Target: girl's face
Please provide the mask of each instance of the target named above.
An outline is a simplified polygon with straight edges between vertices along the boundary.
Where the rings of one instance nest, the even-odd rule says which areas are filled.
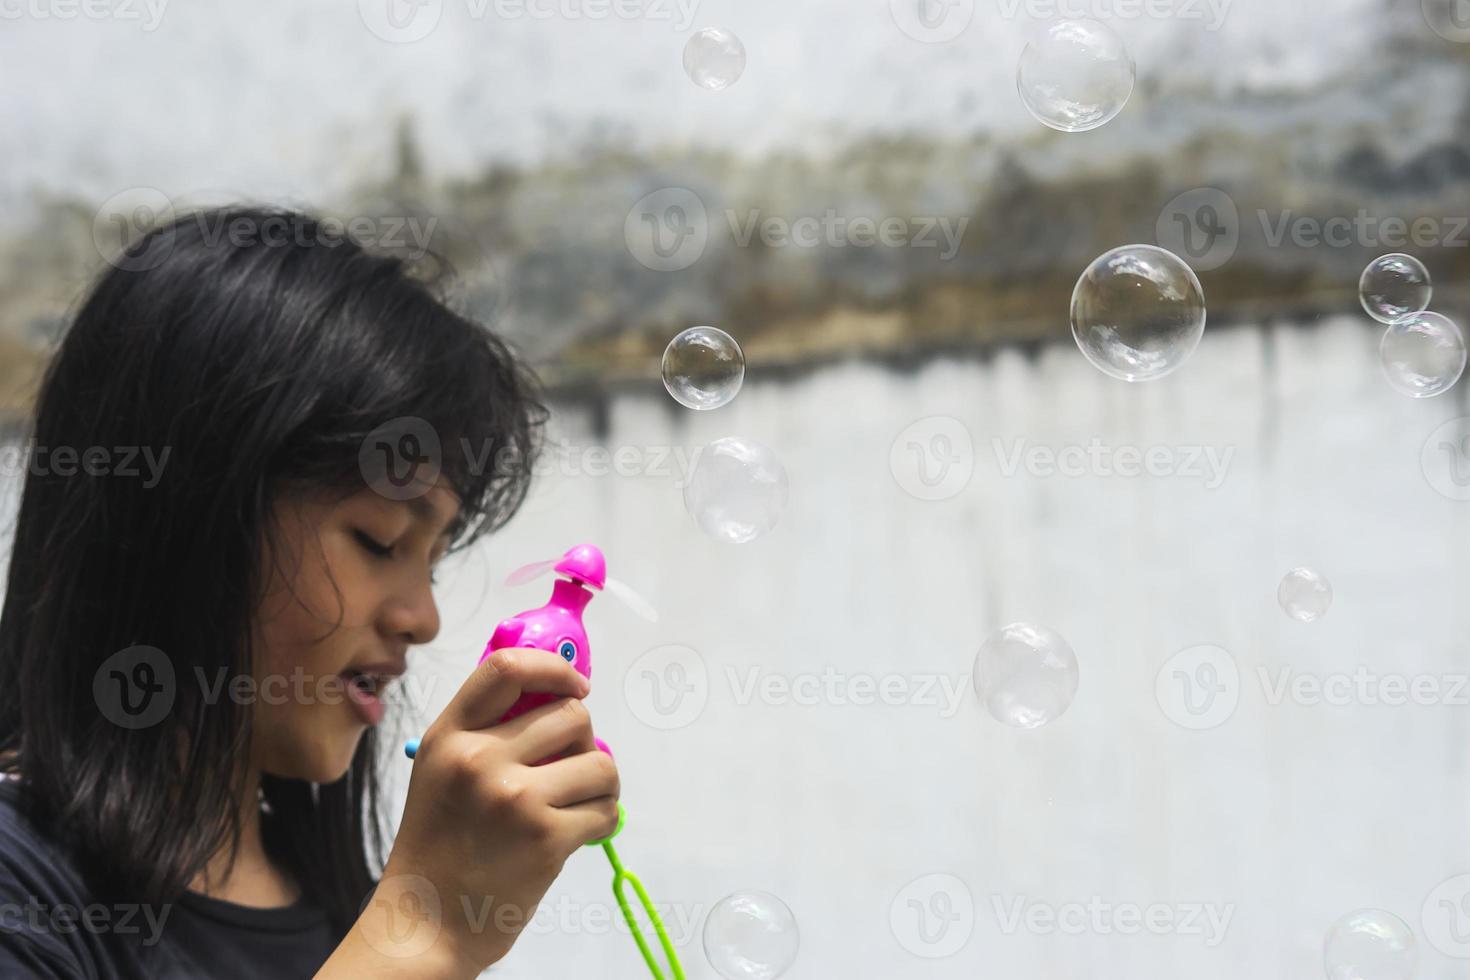
[[[391,684],[405,670],[408,646],[432,641],[440,628],[439,616],[431,590],[432,570],[449,546],[448,528],[459,508],[456,496],[440,483],[420,497],[397,502],[365,489],[346,499],[288,497],[275,510],[279,551],[265,556],[266,591],[255,622],[254,761],[267,774],[322,783],[334,782],[346,773],[363,732],[381,720]]]

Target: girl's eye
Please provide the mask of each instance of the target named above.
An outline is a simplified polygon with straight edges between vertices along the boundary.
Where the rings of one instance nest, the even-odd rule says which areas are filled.
[[[362,531],[355,531],[354,535],[361,546],[370,553],[378,557],[386,558],[392,556],[392,546],[383,545]]]
[[[574,662],[577,652],[577,647],[574,641],[568,639],[561,642],[559,646],[558,651],[562,658],[568,662]]]

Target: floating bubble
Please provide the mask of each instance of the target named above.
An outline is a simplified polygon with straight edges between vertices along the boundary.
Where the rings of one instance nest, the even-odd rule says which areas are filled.
[[[1447,391],[1459,380],[1466,366],[1467,352],[1464,337],[1459,327],[1447,317],[1434,312],[1421,312],[1397,320],[1387,328],[1380,345],[1380,356],[1384,372],[1391,386],[1402,393],[1417,398],[1431,397]]]
[[[1136,78],[1135,63],[1120,38],[1109,28],[1094,20],[1062,20],[1051,24],[1022,51],[1017,77],[1018,91],[1029,112],[1045,125],[1064,132],[1083,132],[1103,126],[1122,111],[1132,93]]]
[[[975,691],[994,718],[1014,727],[1033,729],[1054,721],[1064,713],[1073,701],[1079,685],[1079,666],[1074,652],[1061,636],[1046,627],[1027,623],[1016,623],[1006,627],[987,639],[976,656],[973,677]]]
[[[1326,614],[1331,605],[1333,594],[1330,583],[1321,573],[1309,568],[1299,567],[1291,570],[1283,578],[1278,588],[1278,601],[1282,608],[1291,618],[1304,623],[1314,622]]]
[[[789,486],[785,468],[775,454],[763,445],[742,437],[724,437],[701,450],[684,490],[685,506],[701,528],[712,537],[730,543],[746,543],[770,531],[778,522],[787,505]]]
[[[1191,268],[1177,255],[1155,246],[1134,244],[1113,249],[1095,260],[1078,279],[1071,302],[1071,327],[1078,346],[1092,364],[1110,376],[1132,382],[1156,379],[1176,370],[1194,352],[1203,334],[1207,315],[1202,287]]]
[[[686,44],[683,54],[683,64],[686,72],[695,83],[706,89],[721,90],[733,84],[741,77],[746,66],[746,51],[738,37],[728,30],[720,28],[708,28],[696,32]]]
[[[662,359],[662,374],[665,387],[679,403],[694,410],[711,410],[729,403],[739,391],[743,382],[745,367],[743,351],[733,337],[718,328],[707,326],[696,326],[682,331],[667,346]]]
[[[1340,919],[1327,934],[1324,945],[1324,961],[1328,980],[1411,980],[1416,969],[1417,943],[1413,932],[1405,922],[1391,913],[1380,910],[1359,910]]]
[[[1428,308],[1432,294],[1432,285],[1428,271],[1416,257],[1400,253],[1395,253],[1378,257],[1366,267],[1360,279],[1360,300],[1367,313],[1379,322],[1390,324],[1406,316],[1419,313]]]
[[[795,961],[799,947],[799,932],[795,918],[789,907],[777,897],[764,891],[735,893],[723,899],[712,908],[704,924],[703,941],[707,958],[718,973],[727,980],[773,980],[783,974]]]

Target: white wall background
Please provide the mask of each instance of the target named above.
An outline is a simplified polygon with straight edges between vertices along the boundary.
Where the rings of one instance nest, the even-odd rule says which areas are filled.
[[[708,540],[684,511],[674,472],[662,477],[548,473],[514,522],[447,576],[442,637],[414,663],[439,706],[471,669],[497,618],[544,602],[545,582],[509,590],[497,584],[512,567],[587,540],[605,548],[611,573],[643,589],[663,615],[651,626],[602,597],[590,606],[596,729],[618,752],[629,819],[619,850],[661,905],[691,977],[715,977],[700,951],[699,924],[711,905],[733,890],[766,889],[790,904],[801,926],[801,955],[788,977],[1240,978],[1321,976],[1323,935],[1338,917],[1364,906],[1395,911],[1420,935],[1422,977],[1470,978],[1470,967],[1428,943],[1421,908],[1440,882],[1470,871],[1470,707],[1269,702],[1280,672],[1432,676],[1447,693],[1465,674],[1470,507],[1436,492],[1421,467],[1421,449],[1439,423],[1467,413],[1464,389],[1419,403],[1390,391],[1376,365],[1377,332],[1359,315],[1308,325],[1212,331],[1184,370],[1156,383],[1130,386],[1096,373],[1070,345],[1047,349],[1035,362],[1009,351],[984,364],[933,363],[913,375],[857,364],[828,367],[799,382],[766,381],[755,364],[732,405],[705,415],[673,409],[657,381],[614,402],[605,447],[694,447],[731,432],[764,441],[783,457],[792,483],[790,510],[771,535],[741,547]],[[607,926],[610,871],[599,853],[571,860],[537,921],[496,975],[640,977],[645,972],[631,939]],[[1070,641],[1080,661],[1081,690],[1066,716],[1038,732],[1011,731],[991,718],[967,686],[975,650],[988,633],[1018,618],[1049,624]],[[1005,476],[993,440],[1061,448],[1098,439],[1108,446],[1209,447],[1234,453],[1217,489],[1194,477]],[[1196,903],[1233,916],[1218,946],[1206,935],[1004,933],[1000,921],[1016,903],[1167,905],[1181,918]],[[748,670],[791,678],[831,666],[847,676],[947,677],[964,694],[955,713],[937,704],[740,703]],[[1205,642],[1224,646],[1239,666],[1238,709],[1219,727],[1194,732],[1172,722],[1156,694],[1156,675],[1174,653]],[[908,495],[888,466],[896,434],[931,414],[959,418],[973,439],[973,475],[957,497],[933,503]],[[676,731],[656,729],[640,655],[670,642],[691,646],[706,670],[703,712]],[[918,956],[908,884],[927,875],[953,875],[974,902],[970,938],[948,959]],[[1333,609],[1310,627],[1288,619],[1275,602],[1279,578],[1296,564],[1318,567],[1336,587]],[[565,409],[555,430],[575,447],[594,445],[586,417]]]
[[[1036,139],[1036,125],[1015,96],[1015,66],[1031,29],[1062,11],[1081,10],[1107,19],[1136,56],[1142,81],[1134,109],[1091,138],[1061,142],[1053,151],[1073,166],[1141,147],[1184,142],[1202,126],[1275,128],[1302,98],[1306,109],[1289,120],[1296,134],[1370,124],[1399,152],[1412,153],[1433,121],[1458,108],[1458,87],[1444,80],[1443,96],[1405,100],[1383,86],[1360,92],[1380,52],[1400,37],[1437,44],[1415,0],[1339,0],[1331,6],[1245,0],[955,0],[967,26],[945,43],[920,43],[897,28],[893,9],[918,0],[616,0],[639,16],[582,16],[579,0],[391,0],[409,30],[387,41],[366,26],[384,21],[385,0],[88,0],[103,16],[45,15],[65,0],[7,0],[0,13],[0,166],[0,203],[18,211],[41,194],[76,193],[98,203],[129,187],[156,187],[168,195],[213,192],[320,203],[391,167],[392,119],[409,113],[418,121],[430,177],[478,175],[487,160],[532,161],[573,157],[590,132],[641,148],[684,150],[714,146],[756,155],[781,147],[822,152],[867,132],[995,133],[1007,141]],[[748,68],[738,84],[718,94],[698,89],[683,74],[680,54],[691,33],[712,25],[734,30],[748,49]],[[1160,92],[1186,99],[1187,112],[1149,116],[1144,107]],[[1284,97],[1247,119],[1234,118],[1230,105]],[[1354,96],[1323,102],[1316,97],[1333,90]]]

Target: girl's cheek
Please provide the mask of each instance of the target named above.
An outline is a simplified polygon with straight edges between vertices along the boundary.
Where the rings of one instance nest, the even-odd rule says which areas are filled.
[[[330,667],[328,662],[337,632],[331,630],[334,620],[302,608],[300,604],[293,603],[277,612],[261,627],[256,668],[262,682],[268,678],[283,678],[295,688],[302,683],[312,684],[323,671],[335,675],[342,666]]]

